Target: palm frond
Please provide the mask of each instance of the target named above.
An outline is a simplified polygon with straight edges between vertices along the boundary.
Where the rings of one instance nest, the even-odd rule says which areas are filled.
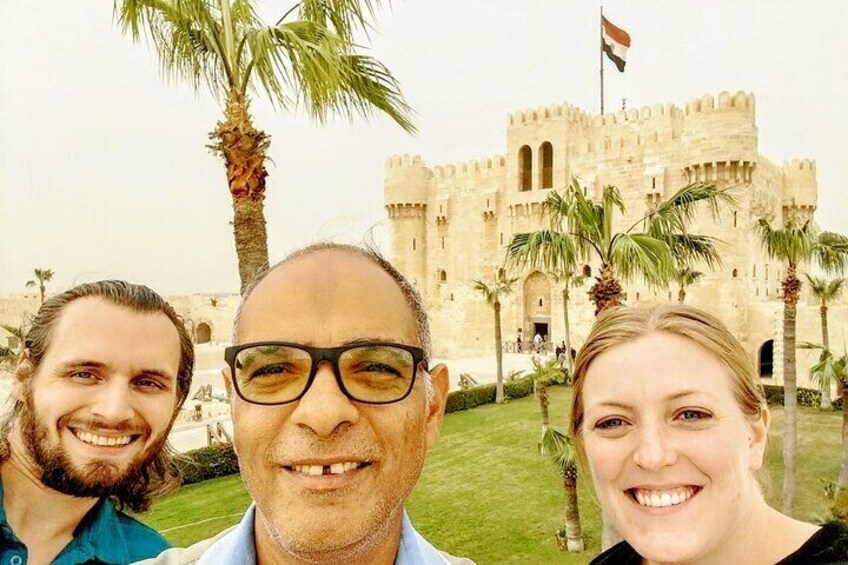
[[[848,268],[848,239],[843,235],[832,232],[826,231],[819,234],[814,243],[813,254],[816,263],[829,273],[844,274]]]
[[[845,287],[846,278],[825,279],[805,274],[809,283],[812,294],[825,306],[840,296]]]
[[[561,471],[565,471],[574,468],[577,464],[577,452],[570,438],[566,435],[550,426],[545,432],[542,438],[541,445],[541,454],[556,468]]]
[[[6,324],[0,324],[0,328],[4,329],[8,333],[15,337],[20,341],[23,342],[25,337],[26,329],[23,327],[17,327]]]
[[[682,188],[669,198],[659,203],[655,209],[649,212],[644,218],[647,224],[646,231],[654,237],[660,238],[667,234],[674,233],[684,233],[687,227],[695,219],[700,203],[708,206],[713,220],[718,219],[722,205],[736,207],[736,201],[730,192],[730,188],[718,188],[714,185],[703,183],[693,183]],[[632,230],[643,221],[639,220],[628,231]]]
[[[299,12],[301,19],[318,23],[333,30],[335,34],[349,42],[353,42],[353,36],[356,31],[363,31],[367,33],[371,27],[370,23],[381,3],[379,0],[301,0]]]
[[[671,250],[665,242],[644,234],[629,234],[621,232],[615,235],[611,248],[612,263],[623,279],[630,280],[639,274],[650,286],[658,288],[665,288],[672,277],[674,264]]]
[[[711,236],[701,235],[695,235],[687,233],[666,233],[657,238],[665,241],[670,247],[676,264],[681,267],[686,266],[691,267],[698,263],[703,263],[711,270],[715,270],[721,266],[722,262],[716,247],[720,240]]]
[[[780,261],[786,261],[790,267],[795,268],[803,261],[809,258],[813,250],[815,233],[815,227],[808,221],[801,225],[791,222],[783,228],[773,228],[766,219],[760,218],[754,225],[754,231],[763,248],[769,256]]]
[[[515,234],[507,247],[507,259],[510,264],[521,268],[532,267],[539,267],[548,273],[572,273],[576,265],[577,251],[572,238],[566,234],[550,230],[541,230],[536,232]]]
[[[116,0],[114,5],[116,18],[123,31],[137,41],[144,35],[150,39],[156,50],[164,75],[171,80],[186,80],[195,90],[205,83],[215,96],[221,96],[228,88],[236,86],[237,77],[233,70],[238,67],[238,61],[230,61],[223,47],[222,30],[219,11],[213,10],[209,2],[202,0],[183,0],[177,1],[155,0]]]

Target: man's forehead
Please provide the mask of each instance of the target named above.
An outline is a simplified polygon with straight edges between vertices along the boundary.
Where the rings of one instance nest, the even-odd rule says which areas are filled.
[[[292,325],[315,324],[344,318],[352,331],[357,328],[386,335],[387,325],[401,338],[416,328],[415,314],[397,283],[388,273],[370,259],[355,252],[339,250],[320,250],[290,260],[278,266],[257,285],[245,301],[239,323],[239,336],[244,337],[254,333],[256,324],[266,325],[269,317],[277,317],[278,326]]]

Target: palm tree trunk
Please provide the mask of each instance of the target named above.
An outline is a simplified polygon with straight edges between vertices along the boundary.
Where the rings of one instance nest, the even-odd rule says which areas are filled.
[[[43,282],[39,285],[40,295],[40,303],[43,304],[45,299],[45,290],[46,290],[45,286]]]
[[[582,529],[579,512],[577,492],[577,470],[576,466],[571,466],[563,475],[563,482],[566,500],[565,527],[565,534],[568,552],[582,552],[585,548],[582,536]]]
[[[495,301],[493,306],[494,312],[495,328],[496,362],[497,379],[496,382],[496,403],[502,403],[504,399],[503,372],[503,356],[502,343],[501,320],[500,316],[501,306],[500,301]]]
[[[683,304],[685,300],[686,294],[685,287],[682,285],[679,286],[678,295],[678,302],[679,304]]]
[[[570,332],[569,309],[569,291],[568,286],[571,282],[566,279],[562,294],[563,299],[564,321],[565,340],[567,365],[569,373],[569,380],[573,375],[573,362],[571,354],[572,347],[571,343]]]
[[[823,303],[820,309],[822,330],[822,343],[825,349],[829,349],[828,315],[828,307]],[[832,403],[830,393],[830,384],[828,383],[827,385],[823,384],[820,389],[821,393],[821,398],[820,409],[832,409]]]
[[[265,181],[267,174],[264,164],[270,142],[269,136],[254,127],[249,112],[249,101],[237,91],[232,91],[229,95],[225,111],[225,120],[217,124],[216,129],[209,135],[213,142],[209,148],[223,158],[227,171],[228,184],[233,201],[234,216],[233,225],[242,294],[259,274],[268,268],[267,234],[264,212]]]
[[[537,378],[534,383],[535,394],[538,400],[540,406],[541,422],[541,436],[543,438],[549,427],[549,396],[547,390],[547,384],[543,378]]]
[[[591,301],[595,304],[595,315],[610,307],[616,306],[621,304],[622,294],[622,288],[619,282],[614,278],[610,265],[602,264],[600,275],[596,277],[596,281],[589,292]]]
[[[784,391],[784,420],[783,443],[784,477],[782,497],[783,513],[790,517],[794,515],[797,435],[797,392],[796,369],[796,307],[801,284],[795,274],[795,269],[790,266],[783,282],[784,317],[783,321]]]
[[[842,410],[843,414],[842,423],[842,457],[840,470],[837,482],[837,486],[836,501],[833,510],[835,516],[848,523],[848,394],[846,394],[848,387],[843,387],[842,402]]]

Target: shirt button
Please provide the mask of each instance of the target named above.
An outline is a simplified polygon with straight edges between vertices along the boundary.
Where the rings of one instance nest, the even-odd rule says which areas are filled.
[[[11,557],[10,561],[10,565],[22,565],[23,560],[20,556],[16,555]]]

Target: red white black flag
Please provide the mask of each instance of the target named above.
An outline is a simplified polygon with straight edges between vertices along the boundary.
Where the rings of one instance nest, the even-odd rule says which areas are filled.
[[[626,60],[626,53],[631,41],[629,34],[622,29],[614,25],[602,16],[602,28],[603,50],[614,63],[620,72],[624,71]]]

